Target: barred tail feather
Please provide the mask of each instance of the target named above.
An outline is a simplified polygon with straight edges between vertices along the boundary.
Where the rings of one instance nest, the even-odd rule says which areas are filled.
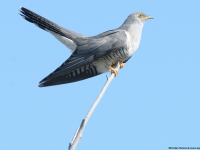
[[[74,39],[77,37],[84,36],[82,35],[77,33],[64,28],[56,24],[41,16],[23,7],[20,7],[21,10],[19,11],[21,12],[20,15],[26,20],[32,23],[33,23],[42,29],[47,31],[48,30],[52,31],[60,35],[68,38],[73,40]]]

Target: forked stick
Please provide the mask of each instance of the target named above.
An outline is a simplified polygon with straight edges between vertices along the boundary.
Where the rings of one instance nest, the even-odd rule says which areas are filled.
[[[100,100],[104,94],[111,81],[112,81],[115,75],[113,72],[109,78],[107,75],[107,81],[101,92],[96,100],[90,109],[88,113],[84,119],[83,119],[81,124],[80,127],[78,127],[77,131],[76,131],[74,136],[72,140],[69,144],[69,145],[68,149],[71,150],[75,150],[76,147],[79,141],[82,137],[83,129],[84,131],[85,126],[94,110],[98,104]],[[115,67],[116,70],[119,70],[120,66],[119,61]]]

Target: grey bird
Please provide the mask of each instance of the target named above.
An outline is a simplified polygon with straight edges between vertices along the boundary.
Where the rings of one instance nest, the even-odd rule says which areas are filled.
[[[74,32],[64,28],[56,24],[33,12],[23,7],[20,7],[21,16],[28,21],[34,24],[44,30],[50,33],[57,39],[71,50],[73,51],[71,56],[59,67],[56,70],[40,81],[39,87],[42,87],[56,85],[75,82],[99,75],[100,74],[111,71],[115,73],[115,77],[119,72],[112,67],[119,61],[120,63],[120,68],[123,68],[124,65],[138,49],[141,37],[142,31],[143,26],[146,20],[154,18],[141,12],[135,12],[129,15],[125,21],[119,28],[102,33],[96,36],[88,37]]]

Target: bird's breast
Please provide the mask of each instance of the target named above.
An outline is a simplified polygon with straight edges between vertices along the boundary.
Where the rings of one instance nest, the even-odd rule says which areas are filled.
[[[136,52],[138,48],[140,43],[140,39],[134,39],[132,43],[131,44],[130,48],[129,49],[129,53],[131,56]]]
[[[142,32],[143,25],[134,24],[136,25],[132,26],[132,27],[129,32],[126,32],[127,37],[127,41],[129,56],[132,56],[137,50],[139,46]]]

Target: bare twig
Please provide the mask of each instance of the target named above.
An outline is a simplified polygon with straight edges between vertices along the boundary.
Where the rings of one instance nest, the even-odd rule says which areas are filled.
[[[69,144],[69,145],[68,149],[71,150],[75,150],[76,147],[79,141],[82,137],[83,129],[84,131],[85,126],[94,110],[98,104],[100,100],[104,94],[111,81],[112,81],[115,75],[113,72],[109,78],[107,75],[107,81],[101,92],[96,100],[90,109],[88,113],[85,118],[86,119],[83,119],[80,128],[79,126],[72,140]],[[115,67],[116,71],[117,70],[120,68],[119,61]]]

